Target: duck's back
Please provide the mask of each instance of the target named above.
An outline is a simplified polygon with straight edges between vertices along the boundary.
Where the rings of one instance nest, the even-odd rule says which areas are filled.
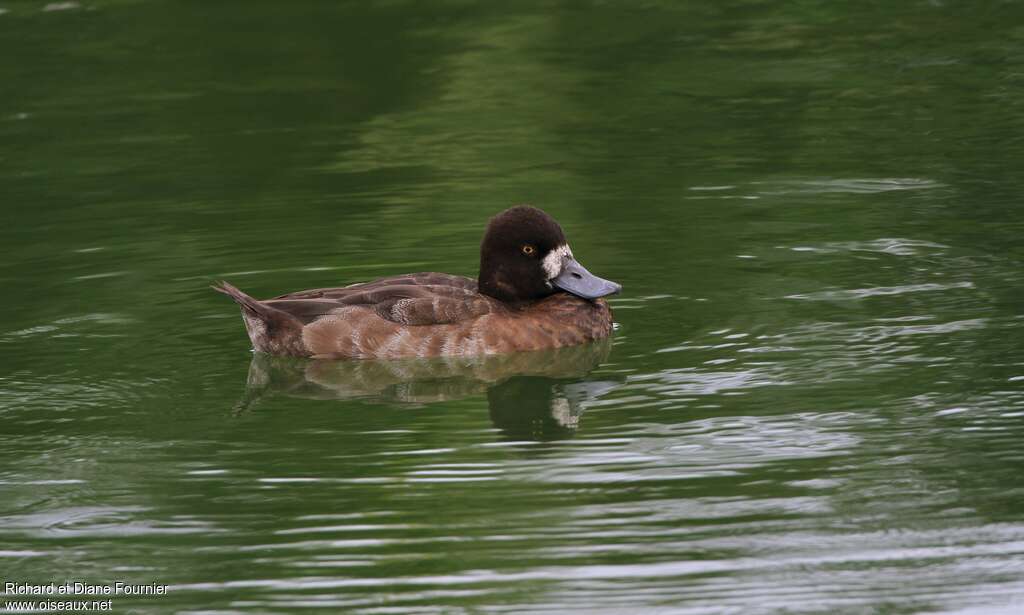
[[[492,300],[478,293],[476,281],[466,277],[440,273],[428,272],[396,276],[339,288],[313,289],[286,294],[264,302],[268,306],[287,312],[307,324],[338,309],[353,307],[368,308],[385,320],[399,324],[412,325],[427,325],[450,324],[470,319],[493,310]]]
[[[291,293],[260,302],[226,283],[216,289],[232,297],[242,308],[246,326],[255,349],[268,353],[325,358],[384,358],[482,355],[568,346],[607,336],[611,330],[611,314],[604,301],[590,302],[561,292],[524,307],[512,308],[498,300],[478,292],[476,280],[460,276],[431,272],[396,276],[339,288],[322,288]]]

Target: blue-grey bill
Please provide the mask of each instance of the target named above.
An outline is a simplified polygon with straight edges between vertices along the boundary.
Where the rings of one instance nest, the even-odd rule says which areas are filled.
[[[620,292],[622,287],[616,283],[593,275],[574,259],[566,258],[563,263],[562,273],[550,281],[554,286],[585,299],[594,299]]]

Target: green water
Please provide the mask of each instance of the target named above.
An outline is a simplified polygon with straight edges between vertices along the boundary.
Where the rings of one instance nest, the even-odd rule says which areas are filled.
[[[78,4],[0,0],[0,288],[0,581],[160,583],[168,595],[113,598],[114,612],[595,613],[770,614],[1021,613],[1024,601],[1024,5],[1011,2],[666,2],[410,3],[82,1]],[[260,297],[423,269],[475,275],[478,240],[488,216],[518,201],[542,206],[560,220],[581,263],[626,289],[612,301],[618,326],[612,346],[478,363],[317,364],[252,357],[236,307],[207,286],[223,278]]]

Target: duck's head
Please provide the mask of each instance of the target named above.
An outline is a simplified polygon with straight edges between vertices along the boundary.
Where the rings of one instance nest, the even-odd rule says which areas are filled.
[[[516,206],[502,212],[489,221],[481,246],[480,272],[478,282],[480,292],[503,301],[513,303],[536,300],[562,290],[589,300],[617,293],[622,289],[620,285],[593,275],[576,261],[560,226],[554,219],[542,210],[528,206]]]

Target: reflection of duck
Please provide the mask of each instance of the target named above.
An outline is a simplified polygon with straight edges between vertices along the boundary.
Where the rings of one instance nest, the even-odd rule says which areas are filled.
[[[250,365],[246,394],[237,409],[243,411],[268,395],[281,394],[288,396],[321,399],[349,399],[353,398],[419,404],[458,399],[486,392],[492,420],[496,426],[513,436],[545,439],[567,435],[575,429],[586,402],[618,386],[614,382],[588,381],[584,377],[607,357],[611,346],[609,338],[594,343],[552,350],[468,358],[409,359],[390,361],[334,361],[278,357],[256,352]]]
[[[269,354],[321,358],[392,359],[402,357],[474,356],[567,347],[610,336],[613,327],[610,309],[600,297],[620,292],[620,285],[592,275],[576,261],[561,228],[555,220],[539,209],[523,206],[507,209],[489,222],[482,244],[478,280],[441,273],[414,273],[345,287],[300,291],[260,302],[225,282],[213,288],[235,300],[241,308],[245,326],[255,349]]]
[[[489,389],[488,398],[490,416],[494,425],[514,439],[549,440],[567,437],[573,434],[578,427],[580,418],[588,402],[617,387],[619,383],[607,381],[584,381],[533,376],[516,376]]]

